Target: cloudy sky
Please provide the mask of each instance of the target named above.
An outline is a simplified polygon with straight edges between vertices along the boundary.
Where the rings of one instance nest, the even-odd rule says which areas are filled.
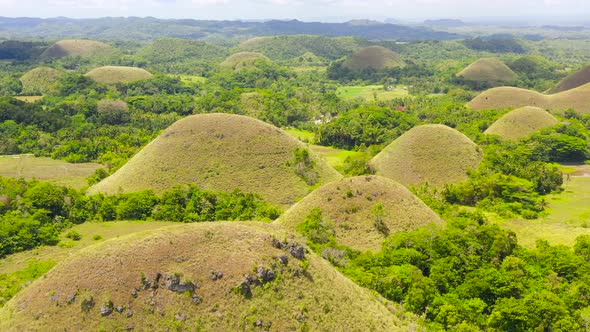
[[[303,20],[332,20],[358,18],[371,18],[375,19],[392,18],[404,20],[430,18],[485,18],[483,17],[517,19],[536,17],[540,20],[572,17],[579,18],[590,17],[590,0],[364,0],[187,0],[0,0],[0,16],[54,17],[58,16],[77,17],[130,16],[153,16],[161,18],[230,19],[262,19],[275,18],[280,19],[295,18]]]

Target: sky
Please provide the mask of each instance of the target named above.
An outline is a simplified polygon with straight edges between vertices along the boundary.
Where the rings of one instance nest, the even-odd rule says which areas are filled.
[[[184,18],[220,20],[225,19],[298,19],[306,21],[336,21],[358,18],[379,19],[391,18],[403,21],[431,18],[458,18],[462,19],[501,18],[514,21],[535,19],[541,23],[559,20],[563,22],[582,20],[590,21],[590,0],[368,0],[364,1],[346,0],[0,0],[0,16],[15,17],[52,17],[63,16],[75,18],[90,18],[110,16],[152,16],[160,18]]]

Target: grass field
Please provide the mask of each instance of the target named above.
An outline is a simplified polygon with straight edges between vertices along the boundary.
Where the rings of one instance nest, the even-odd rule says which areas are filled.
[[[85,248],[91,245],[103,242],[106,240],[138,232],[152,230],[174,225],[179,223],[163,222],[133,221],[119,221],[115,222],[89,222],[75,226],[65,231],[60,235],[61,245],[55,246],[46,246],[31,250],[17,253],[6,257],[0,260],[0,274],[8,274],[25,268],[30,261],[34,259],[44,261],[54,261],[59,262],[64,260]],[[81,241],[76,241],[66,238],[66,234],[71,231],[75,231],[82,235]],[[98,234],[101,238],[97,240],[92,238]]]
[[[204,83],[208,80],[207,79],[206,77],[191,75],[177,75],[177,77],[182,81],[180,82],[192,84],[195,83]]]
[[[369,46],[358,51],[349,56],[342,64],[342,66],[351,70],[361,70],[369,68],[379,69],[399,67],[404,65],[404,63],[398,54],[386,48],[379,46]]]
[[[498,223],[504,227],[512,230],[516,233],[520,244],[529,247],[534,247],[536,239],[545,239],[554,244],[562,244],[570,246],[574,244],[576,237],[583,234],[590,234],[590,176],[571,176],[564,184],[565,192],[550,195],[546,198],[549,204],[549,214],[542,218],[535,220],[498,220]]]
[[[29,103],[33,103],[41,100],[45,97],[43,96],[16,96],[15,99]]]
[[[315,138],[315,134],[311,131],[298,129],[296,128],[286,128],[283,130],[292,136],[293,136],[301,141],[306,143],[315,144],[316,142]]]
[[[340,97],[344,99],[349,99],[362,98],[368,101],[374,100],[377,101],[383,101],[409,96],[409,93],[407,88],[403,86],[398,86],[394,87],[391,91],[385,91],[383,85],[367,85],[365,86],[343,86],[338,88],[336,93]]]
[[[359,152],[339,149],[336,148],[317,145],[310,145],[309,148],[318,155],[331,166],[338,170],[342,168],[345,159],[350,156],[354,156],[360,154]]]
[[[0,156],[0,176],[6,177],[17,178],[34,179],[51,182],[59,185],[70,186],[79,189],[87,186],[87,178],[93,174],[96,169],[103,167],[102,165],[94,163],[83,163],[73,164],[62,161],[44,157],[37,157],[30,155],[13,155],[11,156]]]

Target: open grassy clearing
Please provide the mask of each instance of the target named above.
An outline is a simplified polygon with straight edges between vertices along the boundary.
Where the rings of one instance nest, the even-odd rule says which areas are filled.
[[[358,286],[331,267],[328,263],[297,244],[296,239],[288,239],[283,232],[268,224],[219,222],[182,225],[123,237],[80,251],[25,289],[0,310],[0,327],[3,331],[68,329],[75,330],[114,330],[123,325],[138,330],[192,329],[201,330],[257,330],[261,328],[282,331],[290,330],[363,331],[401,331],[410,328],[412,317],[369,291]]]
[[[271,63],[270,59],[260,53],[254,52],[240,52],[230,56],[220,64],[222,67],[229,68],[235,71],[239,71],[245,69],[256,67],[260,63]]]
[[[344,162],[347,157],[352,157],[361,154],[360,152],[346,150],[323,146],[317,145],[309,145],[310,150],[319,156],[326,162],[331,166],[338,170],[340,170],[343,166]]]
[[[586,176],[580,176],[570,175],[569,179],[564,181],[564,192],[556,194],[552,194],[547,197],[547,201],[549,204],[548,215],[542,218],[535,220],[524,220],[520,219],[512,220],[498,220],[497,222],[504,227],[512,230],[517,234],[520,244],[529,247],[534,247],[536,239],[545,239],[554,244],[562,244],[570,246],[574,244],[576,237],[583,234],[590,234],[590,170],[584,165],[582,173],[570,172],[570,174],[577,174],[581,175],[586,174]]]
[[[344,86],[338,87],[336,92],[338,96],[344,99],[349,99],[362,98],[368,101],[383,101],[410,96],[407,87],[403,86],[396,86],[389,90],[385,90],[383,85],[367,85],[365,86]]]
[[[283,207],[289,206],[309,193],[314,186],[329,182],[340,178],[340,174],[312,152],[297,159],[296,152],[306,149],[305,145],[280,129],[261,121],[243,116],[224,114],[201,114],[187,117],[176,122],[138,153],[126,164],[112,175],[90,189],[90,193],[101,192],[111,194],[151,189],[158,193],[180,185],[192,183],[205,189],[228,192],[239,188],[243,192],[260,194],[269,203]]]
[[[467,106],[476,110],[487,109],[518,108],[528,106],[532,106],[550,110],[561,111],[571,108],[580,113],[590,113],[590,82],[577,88],[550,95],[543,94],[536,91],[513,87],[502,87],[494,88],[484,91],[467,104]]]
[[[205,83],[207,80],[207,78],[201,76],[189,75],[177,75],[181,81],[181,82],[186,83],[192,84],[197,83]]]
[[[294,128],[284,128],[285,132],[305,143],[315,144],[316,140],[315,138],[315,134],[311,131]]]
[[[57,246],[46,246],[27,251],[17,253],[6,257],[0,260],[0,274],[8,274],[25,268],[31,260],[50,261],[62,262],[86,247],[115,238],[138,232],[153,230],[179,224],[168,222],[134,221],[118,221],[116,222],[89,222],[78,225],[64,231],[60,236],[61,244]],[[81,235],[81,240],[74,241],[66,237],[67,233],[71,231],[75,231]],[[94,239],[95,234],[101,237],[99,239]]]
[[[18,100],[23,101],[29,103],[33,103],[41,100],[45,97],[43,96],[15,96],[14,98]]]
[[[46,181],[60,185],[73,187],[78,189],[88,186],[87,178],[92,175],[99,168],[104,167],[100,164],[94,163],[79,163],[75,164],[49,158],[45,157],[36,157],[32,155],[10,155],[8,156],[0,156],[0,176],[20,179],[23,178],[28,180],[35,179],[42,181]]]

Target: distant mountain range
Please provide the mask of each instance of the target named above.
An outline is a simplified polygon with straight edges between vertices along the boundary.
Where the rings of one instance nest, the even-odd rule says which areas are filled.
[[[151,17],[141,18],[137,17],[117,18],[110,17],[94,19],[74,19],[61,17],[44,19],[38,18],[12,18],[0,17],[0,38],[6,39],[27,38],[45,38],[50,39],[73,38],[110,39],[133,40],[152,40],[167,37],[171,37],[193,39],[223,37],[250,37],[276,35],[308,34],[330,36],[330,37],[349,36],[373,40],[391,40],[402,41],[425,40],[445,40],[463,38],[456,34],[434,30],[426,27],[415,27],[364,20],[359,20],[342,23],[331,23],[273,20],[263,22],[241,21],[215,21],[184,19],[159,19]]]

